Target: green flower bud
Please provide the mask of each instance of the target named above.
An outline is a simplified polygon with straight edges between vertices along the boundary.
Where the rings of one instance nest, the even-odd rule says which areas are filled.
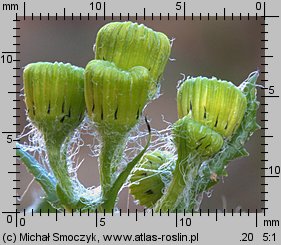
[[[230,137],[239,126],[244,116],[247,104],[246,96],[235,85],[230,82],[219,80],[214,77],[210,79],[203,77],[198,77],[196,78],[189,78],[181,84],[178,90],[177,100],[178,106],[178,114],[180,118],[187,115],[200,123],[213,129],[225,137]]]
[[[59,63],[38,62],[30,64],[25,67],[23,75],[24,83],[25,99],[28,115],[33,124],[42,132],[46,141],[51,141],[48,143],[56,143],[60,146],[65,139],[81,122],[83,120],[85,108],[84,95],[84,77],[83,79],[84,69],[69,64]]]
[[[205,126],[200,123],[195,121],[188,116],[185,116],[177,121],[173,126],[173,134],[175,143],[178,150],[178,153],[183,159],[190,154],[200,155],[205,158],[207,158],[213,155],[219,151],[223,145],[224,141],[221,135],[207,126]]]
[[[167,182],[170,182],[172,171],[171,169],[163,168],[163,164],[170,162],[173,156],[170,153],[156,150],[158,151],[149,152],[144,155],[141,160],[135,167],[131,175],[129,182],[129,192],[133,195],[135,200],[137,200],[139,204],[151,208],[162,196],[165,185],[163,181],[165,178]]]
[[[96,55],[96,59],[101,60],[105,60],[113,62],[118,67],[124,70],[128,70],[136,66],[142,66],[149,69],[150,75],[155,82],[153,90],[156,92],[156,84],[160,81],[170,54],[171,48],[170,42],[166,35],[160,32],[156,32],[142,24],[140,25],[130,22],[113,22],[108,24],[107,24],[100,29],[97,36],[95,48]]]
[[[100,60],[92,60],[87,66],[85,70],[85,94],[87,110],[89,117],[99,126],[108,128],[113,132],[123,132],[127,133],[130,129],[136,125],[144,107],[148,101],[149,93],[149,88],[152,81],[148,70],[144,67],[136,66],[125,71],[117,67],[114,63]]]

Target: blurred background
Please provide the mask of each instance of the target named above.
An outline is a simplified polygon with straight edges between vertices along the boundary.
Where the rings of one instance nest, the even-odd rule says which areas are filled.
[[[253,71],[257,70],[262,62],[261,58],[262,52],[261,47],[262,31],[260,22],[253,18],[241,20],[215,20],[215,18],[196,20],[178,18],[177,22],[172,16],[169,21],[165,20],[144,21],[138,18],[137,23],[143,23],[154,30],[164,32],[170,39],[174,39],[172,48],[171,59],[167,65],[161,87],[161,96],[147,107],[145,113],[151,121],[151,127],[161,130],[168,125],[162,121],[163,115],[166,121],[173,122],[177,121],[176,91],[177,83],[185,76],[215,76],[221,79],[229,80],[238,85]],[[20,39],[20,45],[17,50],[21,52],[19,68],[33,62],[44,61],[54,62],[60,61],[83,67],[94,58],[93,47],[98,30],[110,20],[81,19],[65,20],[60,18],[47,20],[35,17],[33,21],[29,18],[18,23]],[[249,157],[233,161],[228,167],[229,176],[213,188],[212,196],[204,196],[201,207],[203,211],[225,208],[229,211],[238,209],[254,211],[262,207],[261,169],[262,147],[261,130],[252,136],[246,147],[250,154]],[[80,159],[85,159],[78,171],[78,178],[87,187],[99,185],[98,164],[96,160],[89,156],[90,152],[88,147],[83,147],[79,153]],[[39,186],[34,182],[29,186],[33,178],[26,170],[23,165],[17,167],[21,173],[19,177],[21,181],[19,185],[21,189],[19,193],[21,195],[27,190],[21,201],[21,209],[29,206],[42,195]],[[118,206],[122,209],[143,209],[134,203],[133,197],[129,196],[125,188],[121,193]],[[20,113],[20,126],[17,131],[22,131],[27,122],[25,120],[25,107],[22,96],[19,108],[23,108]],[[88,135],[84,140],[88,142],[92,141]],[[263,90],[258,87],[259,97]],[[259,113],[259,123],[261,118]]]

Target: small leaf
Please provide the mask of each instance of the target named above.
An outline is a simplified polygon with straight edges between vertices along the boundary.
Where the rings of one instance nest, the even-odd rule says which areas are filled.
[[[36,159],[27,152],[25,151],[21,145],[17,143],[16,146],[17,147],[16,154],[21,157],[20,158],[21,160],[29,171],[35,178],[35,179],[42,187],[46,193],[48,195],[53,194],[55,190],[56,182],[55,178],[50,175],[37,161]]]

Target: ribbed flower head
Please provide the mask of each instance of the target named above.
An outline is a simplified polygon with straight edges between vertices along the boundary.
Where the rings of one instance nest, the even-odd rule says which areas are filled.
[[[205,126],[198,122],[192,119],[188,116],[184,116],[184,117],[178,120],[173,126],[173,133],[175,144],[179,152],[183,152],[185,156],[191,153],[194,154],[198,154],[205,158],[210,157],[219,151],[223,145],[224,141],[221,135],[207,126]]]
[[[43,133],[45,140],[60,144],[61,144],[68,135],[80,124],[84,117],[85,106],[84,97],[84,69],[69,64],[59,63],[38,62],[30,64],[25,67],[23,75],[24,81],[25,100],[27,109],[28,116],[35,126]]]
[[[114,63],[100,60],[92,60],[87,66],[85,70],[85,92],[86,104],[89,117],[97,124],[103,126],[107,126],[114,131],[120,131],[127,132],[136,125],[144,107],[148,100],[149,94],[149,88],[152,81],[148,70],[144,67],[140,66],[136,66],[125,71],[117,67]]]
[[[194,78],[189,78],[181,84],[178,90],[177,101],[179,119],[186,115],[203,125],[207,126],[219,133],[225,137],[230,137],[240,125],[245,113],[247,102],[245,95],[235,85],[230,82],[219,80],[214,77],[210,79],[203,77],[198,77]]]
[[[139,204],[151,208],[162,196],[165,185],[163,181],[165,178],[169,183],[171,176],[172,170],[161,168],[161,165],[163,168],[163,164],[170,162],[173,156],[170,153],[157,150],[158,151],[150,152],[146,153],[141,160],[135,167],[133,171],[129,180],[129,192],[133,195],[135,200],[137,200]]]
[[[156,32],[142,24],[140,25],[130,22],[114,22],[107,24],[100,29],[97,36],[95,48],[96,55],[96,59],[109,61],[114,63],[119,69],[128,70],[136,66],[141,66],[146,68],[149,72],[154,83],[150,86],[153,91],[152,95],[154,95],[157,90],[157,86],[160,81],[170,54],[171,48],[170,42],[166,35],[160,32]]]

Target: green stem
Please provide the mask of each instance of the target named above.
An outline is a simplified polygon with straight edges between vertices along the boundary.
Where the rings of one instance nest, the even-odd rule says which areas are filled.
[[[151,129],[149,123],[145,117],[145,120],[148,131],[148,137],[147,142],[144,148],[132,161],[128,163],[126,167],[118,176],[114,182],[111,186],[107,191],[103,193],[103,203],[98,207],[99,211],[103,211],[110,212],[115,206],[117,196],[120,190],[126,181],[129,175],[134,167],[139,161],[140,160],[147,149],[150,143],[151,137]],[[119,143],[119,146],[116,146],[120,152],[118,152],[122,157],[123,151],[125,146],[124,141],[126,139],[126,135],[127,134],[119,134],[125,138],[119,138],[119,140],[122,140],[122,144]],[[116,138],[118,143],[118,138],[114,137],[111,138],[112,140]],[[113,165],[115,169],[117,165]],[[117,158],[118,160],[118,156],[117,154]],[[112,177],[111,180],[109,181],[112,181]]]
[[[198,163],[198,165],[193,166],[190,170],[188,174],[188,179],[186,182],[186,187],[183,192],[181,196],[181,200],[178,202],[175,208],[178,212],[192,212],[192,210],[195,210],[198,205],[198,193],[199,195],[197,188],[198,183],[197,182],[198,170],[200,166],[200,163]]]
[[[193,201],[197,198],[194,195],[193,187],[195,178],[197,177],[198,169],[203,160],[198,153],[192,151],[186,147],[186,142],[184,137],[180,137],[178,144],[178,157],[175,169],[173,175],[173,179],[168,187],[166,192],[160,200],[156,203],[155,207],[155,211],[158,212],[162,211],[166,213],[169,209],[169,212],[181,211],[186,208],[194,206]]]
[[[186,155],[187,157],[190,153],[186,147],[185,140],[184,136],[183,138],[179,138],[177,153],[178,153],[178,157],[176,165],[176,167],[173,174],[173,178],[165,193],[160,200],[158,200],[154,208],[156,212],[160,212],[160,210],[164,212],[171,211],[171,212],[175,211],[175,209],[179,201],[184,190],[186,185],[184,177],[185,177],[187,172],[188,172],[190,167],[189,164],[190,164],[187,160]]]
[[[56,189],[58,197],[63,205],[68,209],[72,209],[74,207],[78,200],[77,196],[75,194],[75,190],[72,182],[69,176],[68,171],[66,157],[67,147],[67,143],[68,141],[66,140],[61,149],[60,144],[55,144],[54,142],[50,143],[46,142],[46,147],[48,155],[50,165],[55,176],[58,182]]]
[[[103,198],[107,195],[107,192],[111,189],[114,179],[115,181],[116,176],[116,172],[118,165],[122,159],[123,152],[125,147],[125,144],[126,134],[121,134],[121,133],[117,135],[112,135],[102,134],[102,141],[103,143],[100,155],[100,181],[102,190],[102,194]]]
[[[196,207],[196,203],[197,194],[196,189],[196,185],[195,181],[198,174],[198,170],[202,161],[201,157],[192,158],[192,162],[178,160],[176,168],[174,172],[172,181],[168,188],[166,193],[163,196],[157,203],[155,209],[156,212],[162,211],[163,212],[176,212],[174,211],[183,212],[183,210],[189,212]],[[188,166],[182,166],[183,164]]]
[[[105,197],[105,201],[103,205],[102,204],[102,209],[106,211],[107,212],[109,212],[114,208],[117,196],[120,190],[126,181],[132,170],[135,166],[140,160],[146,151],[150,143],[151,135],[149,134],[148,140],[146,145],[142,151],[130,162],[127,165],[125,169],[121,172],[112,186],[112,188],[106,193]]]
[[[179,170],[180,169],[175,169],[175,170],[172,181],[169,186],[166,192],[161,199],[157,202],[154,210],[157,212],[164,211],[162,212],[167,212],[168,210],[172,212],[174,211],[177,204],[178,203],[185,188],[185,183],[183,175]]]

